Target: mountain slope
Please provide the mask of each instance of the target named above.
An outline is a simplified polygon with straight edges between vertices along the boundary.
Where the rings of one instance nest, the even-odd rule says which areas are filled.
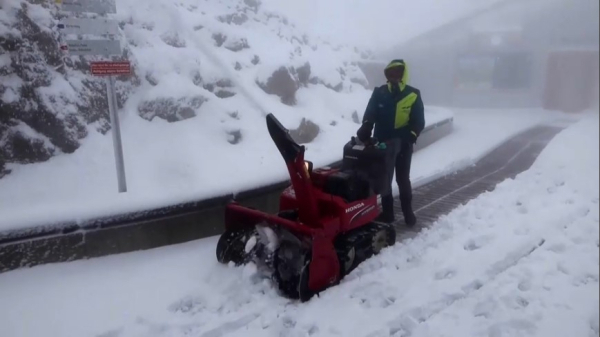
[[[226,2],[189,0],[181,2],[122,0],[117,2],[118,12],[114,17],[120,22],[123,56],[114,59],[129,59],[133,64],[134,76],[118,78],[118,101],[122,117],[135,114],[150,122],[157,118],[175,122],[201,115],[230,119],[227,115],[253,119],[260,117],[267,107],[274,111],[285,109],[295,118],[288,120],[297,126],[306,112],[286,107],[307,104],[296,97],[300,88],[328,87],[332,92],[327,94],[349,93],[361,88],[366,82],[355,61],[362,59],[357,50],[332,46],[303,34],[281,16],[261,10],[259,2],[251,0]],[[105,133],[110,129],[103,80],[89,76],[88,61],[98,58],[68,57],[59,50],[57,24],[61,15],[55,6],[39,5],[18,0],[8,0],[3,3],[0,18],[0,112],[0,168],[12,163],[26,164],[45,161],[57,154],[74,152],[91,132]],[[221,142],[245,137],[242,127],[232,126],[217,135]],[[353,111],[338,110],[330,112],[328,123],[342,115],[350,116]],[[215,125],[205,124],[204,132],[213,130]]]

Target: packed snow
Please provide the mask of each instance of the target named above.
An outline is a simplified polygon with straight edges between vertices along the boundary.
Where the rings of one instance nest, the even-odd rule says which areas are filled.
[[[598,112],[588,115],[556,136],[544,150],[529,170],[499,184],[495,190],[484,194],[439,219],[433,226],[416,237],[397,244],[362,264],[338,285],[325,291],[307,303],[302,304],[280,297],[270,282],[259,277],[253,265],[235,268],[218,264],[214,255],[217,237],[152,250],[31,268],[0,274],[0,324],[2,335],[14,337],[44,336],[55,337],[162,337],[197,336],[201,337],[308,336],[349,336],[368,337],[391,336],[463,336],[594,337],[599,333],[599,157]]]

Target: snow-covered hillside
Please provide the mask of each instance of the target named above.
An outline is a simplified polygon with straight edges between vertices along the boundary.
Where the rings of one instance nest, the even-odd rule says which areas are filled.
[[[264,111],[278,113],[284,122],[292,128],[298,127],[303,117],[308,119],[301,141],[310,142],[318,135],[319,129],[326,134],[335,133],[335,124],[342,128],[353,121],[353,112],[363,110],[366,81],[356,62],[367,56],[352,48],[332,45],[302,33],[280,15],[262,10],[259,1],[251,0],[220,1],[206,0],[163,1],[118,0],[115,18],[119,21],[122,35],[123,58],[133,62],[134,76],[120,78],[118,84],[118,101],[125,124],[138,117],[154,123],[146,124],[151,128],[162,121],[172,122],[195,118],[197,134],[213,146],[229,146],[228,151],[240,151],[234,144],[260,144],[259,127]],[[70,153],[79,148],[82,139],[98,132],[105,133],[110,129],[103,80],[89,76],[87,62],[93,58],[63,57],[56,41],[59,12],[50,2],[7,0],[2,2],[0,15],[0,165],[4,172],[18,170],[14,163],[22,164],[40,162],[62,153]],[[332,105],[318,106],[326,99]]]

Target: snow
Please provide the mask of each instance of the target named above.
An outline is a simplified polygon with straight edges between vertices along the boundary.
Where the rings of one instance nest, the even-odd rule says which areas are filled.
[[[598,336],[599,294],[599,147],[598,115],[590,113],[555,137],[529,170],[499,184],[495,190],[484,194],[444,216],[429,230],[383,251],[380,255],[362,264],[339,284],[304,305],[279,297],[269,282],[258,277],[255,265],[235,268],[218,264],[214,256],[216,237],[164,248],[81,261],[41,266],[0,274],[0,325],[7,336],[91,337],[268,336],[440,336],[528,336],[533,337]]]

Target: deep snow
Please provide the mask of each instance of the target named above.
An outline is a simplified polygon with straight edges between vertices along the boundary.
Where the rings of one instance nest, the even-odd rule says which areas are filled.
[[[74,155],[54,157],[47,163],[20,167],[17,171],[0,181],[0,230],[23,228],[55,221],[90,218],[169,205],[227,194],[287,179],[287,172],[280,156],[265,130],[263,121],[247,129],[253,132],[253,142],[243,142],[236,145],[241,150],[229,151],[230,144],[205,143],[205,135],[193,131],[207,121],[200,117],[174,124],[156,121],[149,124],[135,116],[123,125],[122,135],[125,148],[125,162],[129,191],[125,194],[117,194],[113,150],[110,136],[92,135]],[[451,135],[415,153],[411,175],[416,186],[430,179],[474,163],[477,159],[513,135],[527,128],[555,117],[555,113],[541,110],[469,110],[454,112],[440,107],[427,107],[427,123],[431,124],[453,115],[455,129]],[[331,128],[330,137],[320,136],[312,143],[307,145],[306,158],[319,166],[328,164],[341,158],[343,146],[358,129],[355,123],[340,124]],[[311,99],[313,109],[327,109],[322,106],[327,99]],[[357,106],[364,106],[368,100],[368,95],[354,99]]]
[[[42,266],[0,274],[0,324],[2,335],[14,337],[136,337],[339,336],[376,337],[474,336],[598,337],[599,293],[599,147],[598,116],[596,111],[556,136],[529,170],[499,184],[495,190],[483,195],[443,217],[430,229],[389,249],[360,266],[339,285],[324,292],[306,304],[299,304],[279,297],[268,282],[257,277],[252,266],[237,268],[219,265],[214,256],[216,237],[174,246],[83,261]]]

